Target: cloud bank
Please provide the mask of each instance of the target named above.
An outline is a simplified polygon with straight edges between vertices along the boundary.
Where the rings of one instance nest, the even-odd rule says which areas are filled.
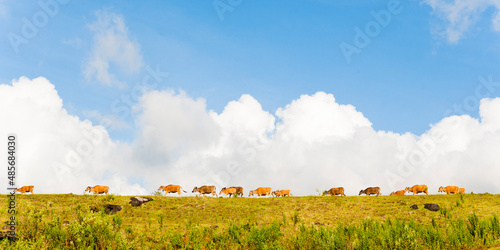
[[[424,0],[423,2],[431,7],[436,15],[444,21],[444,27],[437,28],[436,32],[447,39],[451,43],[457,43],[464,35],[471,28],[479,21],[483,13],[490,8],[494,8],[494,13],[491,19],[491,27],[495,32],[500,32],[500,1],[496,0],[451,0],[453,1],[445,0]]]
[[[9,84],[0,84],[0,116],[4,118],[0,125],[1,134],[17,133],[19,137],[19,185],[35,185],[36,193],[82,193],[87,185],[109,185],[111,193],[128,194],[149,194],[161,185],[178,184],[189,192],[193,187],[206,184],[216,185],[218,190],[223,186],[237,185],[244,187],[245,193],[260,186],[269,186],[275,189],[291,189],[293,195],[312,195],[332,187],[343,186],[350,196],[369,186],[381,186],[383,195],[416,184],[428,184],[431,193],[436,193],[440,185],[456,185],[467,188],[467,192],[500,193],[500,184],[497,179],[500,174],[500,98],[480,100],[480,120],[466,115],[446,117],[434,124],[423,135],[403,134],[374,130],[370,121],[353,106],[337,103],[333,95],[322,92],[301,96],[273,114],[264,110],[258,101],[249,95],[243,95],[237,100],[229,102],[221,113],[208,110],[203,99],[194,99],[185,94],[169,90],[148,92],[142,96],[133,113],[136,123],[135,139],[130,143],[121,143],[110,138],[104,126],[97,125],[67,113],[54,86],[45,78],[28,79],[23,77]],[[1,151],[6,152],[5,143],[1,143]],[[6,173],[2,170],[0,177],[6,179]]]

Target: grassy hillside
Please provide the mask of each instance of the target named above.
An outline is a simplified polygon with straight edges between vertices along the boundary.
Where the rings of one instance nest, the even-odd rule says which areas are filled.
[[[166,197],[150,196],[155,200],[136,208],[128,204],[130,197],[110,195],[17,195],[19,232],[20,239],[14,246],[5,240],[0,243],[0,248],[10,247],[27,248],[85,247],[140,248],[251,248],[255,249],[278,248],[298,248],[311,249],[319,247],[349,248],[469,248],[481,246],[500,246],[500,226],[496,214],[500,212],[500,195],[478,194],[456,195],[383,196],[333,197],[238,198],[184,197]],[[115,215],[89,212],[89,206],[103,207],[106,203],[121,205],[124,209]],[[438,212],[432,212],[423,208],[424,203],[437,203],[442,209]],[[0,221],[8,221],[7,205],[0,207]],[[7,204],[6,196],[1,196],[0,203]],[[414,210],[409,207],[416,203],[420,209]]]

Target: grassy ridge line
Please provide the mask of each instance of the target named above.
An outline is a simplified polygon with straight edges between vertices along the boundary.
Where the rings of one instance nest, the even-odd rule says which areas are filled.
[[[301,197],[269,198],[222,198],[200,197],[151,197],[155,200],[137,208],[131,207],[128,203],[131,196],[102,196],[65,194],[61,195],[50,195],[36,194],[34,195],[17,195],[17,205],[20,218],[30,210],[47,210],[60,216],[62,220],[72,221],[76,207],[101,206],[107,204],[117,204],[123,206],[123,210],[118,213],[123,219],[124,224],[136,227],[145,227],[149,225],[149,220],[156,220],[162,216],[170,228],[182,228],[186,223],[195,222],[201,225],[213,225],[224,226],[232,222],[254,222],[266,224],[283,217],[283,214],[290,215],[298,214],[303,223],[320,223],[326,225],[330,225],[358,223],[364,219],[371,218],[375,219],[398,218],[404,220],[412,219],[419,223],[430,223],[430,217],[440,214],[423,209],[423,203],[437,203],[454,218],[466,219],[468,215],[474,212],[480,216],[491,216],[500,210],[500,195],[475,194],[471,195],[420,195],[416,196],[348,197],[319,197],[315,196]],[[8,218],[7,207],[3,206],[0,210],[0,220],[4,223]],[[414,211],[408,207],[416,203],[420,209]],[[6,196],[1,196],[0,204],[6,204]]]
[[[25,237],[15,245],[9,245],[4,241],[0,243],[0,248],[8,246],[13,249],[92,248],[102,248],[108,246],[121,249],[154,248],[237,249],[241,247],[253,249],[296,248],[304,249],[331,248],[363,249],[370,248],[410,249],[419,248],[469,248],[473,246],[500,246],[500,224],[497,217],[492,216],[500,210],[500,196],[484,194],[468,195],[438,195],[367,197],[297,197],[252,199],[244,198],[174,197],[152,197],[156,200],[137,208],[128,205],[130,196],[54,195],[18,195],[18,220],[20,224],[20,235]],[[88,205],[102,206],[106,204],[123,205],[123,210],[116,215],[94,214],[89,212]],[[424,203],[438,203],[443,209],[439,212],[432,212],[422,208]],[[7,219],[7,208],[0,208],[1,221]],[[408,207],[416,203],[420,208],[414,211]],[[0,202],[6,203],[6,197],[1,197]]]

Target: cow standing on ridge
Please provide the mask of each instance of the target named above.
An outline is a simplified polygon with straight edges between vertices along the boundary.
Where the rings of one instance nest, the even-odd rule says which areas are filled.
[[[359,195],[364,194],[368,196],[372,194],[376,194],[377,196],[381,195],[380,188],[381,187],[369,187],[364,190],[361,190],[359,193]]]
[[[179,185],[175,185],[169,184],[171,185],[164,186],[160,186],[158,190],[158,191],[162,190],[165,191],[165,194],[172,193],[178,193],[178,195],[181,195],[181,189],[184,193],[188,193],[186,191],[182,189]]]
[[[338,195],[345,196],[344,192],[344,188],[342,187],[338,187],[336,188],[332,188],[329,190],[324,192],[323,195],[323,196],[328,195],[334,196]]]
[[[261,196],[269,196],[271,193],[271,188],[269,187],[261,187],[251,191],[249,193],[249,197],[254,195],[255,194],[260,197]]]
[[[406,187],[405,190],[407,192],[412,192],[413,194],[414,195],[419,193],[423,193],[428,194],[428,189],[427,185],[414,185],[414,186],[410,188],[411,187]]]
[[[24,186],[20,188],[14,190],[14,192],[20,192],[24,194],[28,192],[31,192],[32,195],[33,193],[34,186],[32,185],[30,186]]]
[[[232,187],[228,188],[224,187],[220,192],[219,195],[223,194],[221,193],[225,194],[225,197],[229,196],[230,198],[232,195],[236,195],[236,188]]]
[[[441,186],[438,191],[439,192],[446,192],[446,194],[458,194],[459,192],[459,187],[457,186],[449,186],[443,187]]]
[[[90,192],[94,194],[100,194],[105,193],[107,195],[110,187],[106,186],[97,185],[93,187],[88,186],[85,191],[86,192]]]
[[[198,192],[198,193],[203,195],[204,197],[205,195],[206,194],[212,194],[212,197],[214,194],[217,198],[218,197],[216,191],[216,187],[214,186],[202,186],[200,187],[194,187],[192,193]]]
[[[286,196],[290,196],[290,190],[276,190],[272,192],[272,196],[273,195],[277,197],[281,197],[281,196],[285,197]]]
[[[400,191],[393,192],[390,194],[391,196],[396,195],[405,195],[405,192],[407,191],[403,190],[398,190]]]

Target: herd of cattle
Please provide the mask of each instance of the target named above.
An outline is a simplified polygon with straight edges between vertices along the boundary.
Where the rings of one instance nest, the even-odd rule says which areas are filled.
[[[270,196],[281,197],[290,196],[290,190],[278,190],[272,191],[271,187],[261,187],[249,192],[249,197],[254,195],[261,196]],[[414,194],[423,193],[428,194],[428,189],[427,185],[415,185],[412,187],[407,187],[403,190],[393,192],[389,195],[405,195],[408,191]],[[243,197],[243,187],[224,187],[219,193],[219,195],[224,194],[226,197],[237,196]],[[192,193],[197,193],[204,196],[207,194],[218,197],[215,186],[202,186],[193,188]],[[181,196],[181,192],[188,193],[178,185],[168,185],[166,186],[160,186],[158,191],[163,191],[167,194],[172,193],[177,193]],[[448,186],[444,187],[440,186],[438,192],[444,192],[447,194],[465,194],[465,188],[460,188],[457,186]],[[108,194],[109,188],[108,186],[95,185],[94,187],[88,186],[85,191],[95,194]],[[380,187],[369,187],[359,192],[359,195],[364,194],[368,196],[373,194],[378,196],[381,195]],[[329,195],[334,196],[338,195],[345,196],[343,187],[336,187],[324,192],[322,196]],[[25,193],[29,192],[33,193],[34,186],[24,186],[13,191],[15,192]]]
[[[395,191],[397,192],[392,192],[391,195],[405,195],[406,192],[412,192],[413,194],[414,195],[419,193],[423,193],[428,194],[428,189],[427,185],[415,185],[412,187],[407,187],[403,190]],[[457,186],[448,186],[444,187],[443,186],[439,187],[438,192],[444,192],[447,194],[465,194],[465,188],[460,188]]]

